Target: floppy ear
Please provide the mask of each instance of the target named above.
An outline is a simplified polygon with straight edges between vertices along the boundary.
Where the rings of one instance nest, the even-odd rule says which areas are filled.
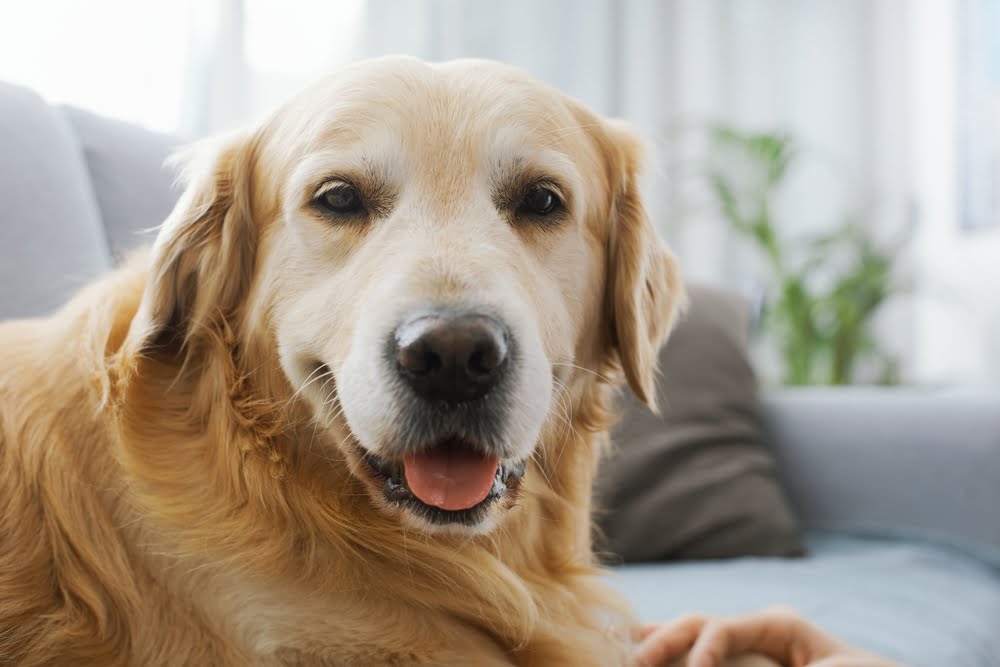
[[[200,332],[230,325],[247,292],[251,278],[256,244],[251,214],[250,191],[253,143],[243,135],[198,144],[171,159],[183,165],[181,178],[187,185],[182,197],[163,225],[154,244],[148,278],[136,320],[139,349],[167,343],[187,347]]]
[[[642,201],[637,182],[640,170],[643,148],[641,141],[621,124],[611,122],[608,129],[612,144],[610,148],[615,184],[608,249],[608,278],[607,297],[611,326],[610,338],[630,387],[637,397],[650,407],[656,409],[655,381],[659,349],[669,333],[679,310],[686,301],[676,261],[653,227]]]

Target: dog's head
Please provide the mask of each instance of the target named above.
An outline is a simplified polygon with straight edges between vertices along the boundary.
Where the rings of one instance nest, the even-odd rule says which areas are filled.
[[[191,340],[223,322],[237,332],[242,347],[265,345],[280,363],[289,392],[306,400],[323,441],[332,461],[348,466],[378,508],[424,530],[489,530],[510,506],[541,437],[583,396],[580,387],[620,368],[633,391],[648,404],[652,400],[656,352],[668,330],[681,293],[673,260],[651,228],[637,190],[638,143],[625,129],[512,68],[477,60],[431,65],[408,59],[386,59],[353,66],[299,95],[252,133],[224,140],[191,164],[189,190],[159,235],[141,313],[146,340]]]

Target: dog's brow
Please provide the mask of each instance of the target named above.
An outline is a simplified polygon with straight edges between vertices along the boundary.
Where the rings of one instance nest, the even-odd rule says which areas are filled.
[[[329,178],[349,176],[364,183],[372,189],[385,189],[392,179],[386,164],[368,151],[337,150],[310,154],[300,159],[293,169],[290,177],[287,182],[288,191],[285,195],[291,200],[300,199],[304,194],[308,194]]]
[[[573,162],[568,155],[548,145],[542,146],[533,146],[530,142],[539,135],[537,130],[531,131],[515,127],[507,127],[499,130],[486,150],[485,155],[488,161],[487,171],[494,182],[517,175],[527,170],[537,171],[547,173],[561,181],[566,181],[568,185],[575,186],[580,180],[580,176]]]

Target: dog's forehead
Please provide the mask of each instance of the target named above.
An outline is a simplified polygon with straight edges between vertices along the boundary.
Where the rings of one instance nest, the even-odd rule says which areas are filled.
[[[325,78],[298,96],[278,114],[277,124],[285,129],[284,135],[295,137],[304,152],[355,142],[387,141],[402,147],[419,147],[434,151],[455,150],[461,147],[507,150],[512,144],[568,150],[576,148],[586,130],[599,123],[599,119],[566,96],[514,67],[483,60],[462,60],[432,65],[412,58],[385,58],[353,65]]]

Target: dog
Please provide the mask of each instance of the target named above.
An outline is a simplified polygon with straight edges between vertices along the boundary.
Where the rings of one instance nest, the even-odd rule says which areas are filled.
[[[628,129],[510,67],[480,60],[430,65],[413,59],[389,58],[354,65],[304,91],[255,128],[198,146],[181,158],[186,189],[151,247],[84,289],[53,316],[0,325],[0,662],[25,665],[628,665],[636,623],[626,603],[606,586],[591,550],[590,488],[613,416],[612,393],[623,382],[648,405],[653,402],[656,356],[685,297],[676,262],[653,230],[638,190],[642,145]]]

